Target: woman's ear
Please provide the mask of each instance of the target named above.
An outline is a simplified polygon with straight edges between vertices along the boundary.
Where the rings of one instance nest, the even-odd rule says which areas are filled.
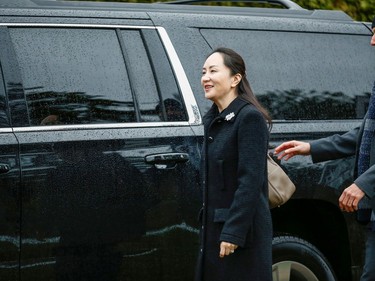
[[[238,73],[234,75],[233,78],[232,85],[230,86],[235,87],[240,83],[240,82],[242,79],[242,75]]]

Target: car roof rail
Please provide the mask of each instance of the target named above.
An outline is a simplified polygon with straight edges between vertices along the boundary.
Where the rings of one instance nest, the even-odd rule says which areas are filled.
[[[283,6],[284,8],[296,10],[306,10],[294,2],[290,0],[233,0],[231,2],[255,3],[265,3],[279,5]],[[213,2],[229,2],[226,0],[218,0],[214,1],[210,0],[174,0],[176,1],[162,2],[160,3],[171,4],[192,4],[196,3]]]

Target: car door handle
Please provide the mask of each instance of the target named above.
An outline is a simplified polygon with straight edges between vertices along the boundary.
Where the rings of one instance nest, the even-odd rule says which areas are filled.
[[[162,169],[174,168],[175,167],[177,163],[183,163],[188,161],[190,156],[186,153],[163,153],[161,154],[154,154],[145,156],[145,161],[146,163],[155,165],[157,168]]]
[[[8,164],[6,164],[0,163],[0,174],[4,174],[9,172],[10,170],[10,168]]]

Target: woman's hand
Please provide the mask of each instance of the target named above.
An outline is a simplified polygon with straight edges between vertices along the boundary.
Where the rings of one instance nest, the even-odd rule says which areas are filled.
[[[292,141],[285,142],[275,148],[274,153],[276,155],[280,153],[282,154],[278,155],[278,159],[281,160],[283,157],[285,161],[296,155],[309,155],[310,153],[310,144],[306,142],[304,142],[292,140]]]
[[[231,243],[226,242],[222,241],[220,245],[220,252],[219,256],[222,258],[227,255],[233,254],[234,252],[238,247],[239,246]]]

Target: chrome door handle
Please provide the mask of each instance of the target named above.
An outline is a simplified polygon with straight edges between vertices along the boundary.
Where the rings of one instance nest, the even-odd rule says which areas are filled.
[[[0,174],[4,174],[9,172],[10,170],[10,168],[8,164],[6,164],[0,163]]]
[[[189,159],[189,155],[186,153],[164,153],[162,154],[154,154],[145,156],[145,162],[149,164],[161,164],[176,163],[187,162]]]
[[[175,168],[178,163],[183,163],[188,161],[190,156],[186,153],[163,153],[161,154],[154,154],[145,156],[145,162],[148,164],[152,164],[158,169],[162,169],[160,170],[167,169],[171,169]]]

